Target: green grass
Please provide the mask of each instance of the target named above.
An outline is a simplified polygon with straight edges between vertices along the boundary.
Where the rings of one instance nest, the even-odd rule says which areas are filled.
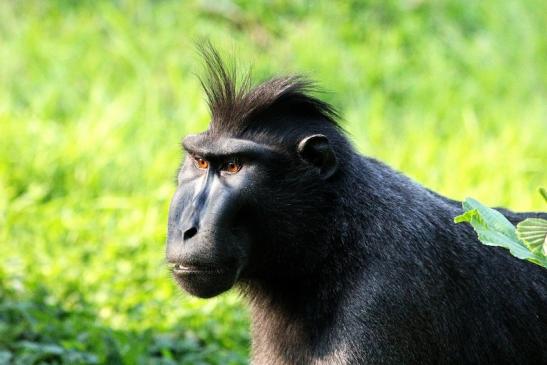
[[[539,0],[466,2],[462,1],[372,1],[339,2],[273,1],[266,3],[251,1],[37,1],[0,1],[0,258],[0,363],[124,363],[245,364],[249,349],[248,318],[243,304],[234,293],[204,302],[181,293],[170,279],[163,260],[167,210],[181,153],[179,143],[184,134],[205,129],[209,118],[196,75],[201,69],[193,42],[207,36],[227,54],[235,54],[244,69],[252,64],[257,81],[276,73],[303,72],[318,80],[327,92],[322,96],[343,111],[345,128],[361,152],[378,158],[433,189],[458,200],[470,195],[484,202],[524,210],[544,208],[536,193],[537,186],[547,185],[547,103],[547,40],[544,35],[547,21],[547,2]]]

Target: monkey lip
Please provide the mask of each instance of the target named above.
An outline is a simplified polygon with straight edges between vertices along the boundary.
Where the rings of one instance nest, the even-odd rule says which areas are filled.
[[[194,274],[223,274],[230,270],[221,266],[205,265],[183,264],[172,264],[172,270],[175,275]]]
[[[237,266],[224,263],[218,263],[214,264],[210,263],[182,263],[171,263],[171,269],[175,280],[181,288],[190,294],[202,298],[209,298],[217,295],[231,288],[237,280],[238,275]]]

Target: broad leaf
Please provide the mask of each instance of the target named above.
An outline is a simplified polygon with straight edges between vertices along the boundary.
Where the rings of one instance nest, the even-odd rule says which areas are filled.
[[[462,204],[464,210],[468,210],[475,209],[483,222],[482,223],[487,226],[491,230],[496,231],[501,233],[513,240],[518,242],[518,238],[517,238],[514,225],[504,216],[499,212],[495,210],[485,206],[476,200],[471,198],[467,198]]]
[[[529,218],[517,224],[517,235],[526,245],[534,254],[542,254],[547,255],[547,220],[539,218]]]
[[[547,268],[547,258],[542,254],[541,250],[532,251],[524,242],[519,239],[515,228],[509,220],[499,212],[483,205],[474,199],[468,197],[462,204],[464,213],[454,218],[454,223],[469,222],[477,233],[480,241],[486,245],[502,247],[508,249],[512,255],[520,259],[528,260]],[[536,231],[525,228],[535,238]],[[523,227],[530,227],[527,223]]]

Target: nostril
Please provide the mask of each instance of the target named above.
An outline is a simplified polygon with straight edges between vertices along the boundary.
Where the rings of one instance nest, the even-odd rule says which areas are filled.
[[[183,236],[183,240],[188,240],[194,236],[195,236],[197,232],[197,228],[193,227],[184,232]]]

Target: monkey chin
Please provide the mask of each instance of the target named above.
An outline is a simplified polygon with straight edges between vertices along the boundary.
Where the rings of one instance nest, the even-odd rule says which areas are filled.
[[[201,298],[210,298],[218,295],[228,290],[233,287],[237,279],[237,270],[226,270],[211,271],[190,271],[179,273],[174,273],[174,277],[179,286],[185,291],[191,295]]]

